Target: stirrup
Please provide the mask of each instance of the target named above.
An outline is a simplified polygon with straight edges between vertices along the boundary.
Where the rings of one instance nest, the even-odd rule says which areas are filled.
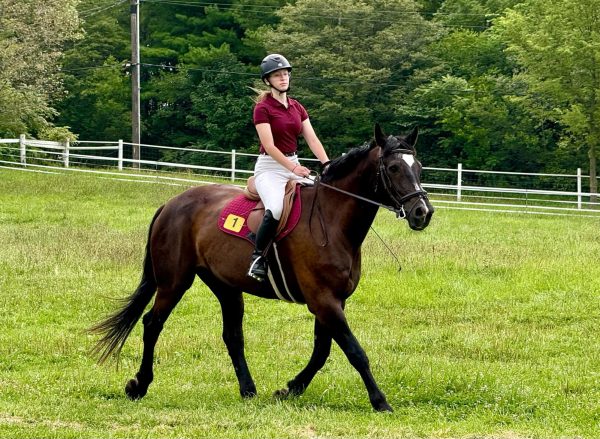
[[[252,260],[251,264],[247,273],[248,276],[260,282],[264,281],[267,274],[267,268],[265,258],[262,256],[258,256]]]

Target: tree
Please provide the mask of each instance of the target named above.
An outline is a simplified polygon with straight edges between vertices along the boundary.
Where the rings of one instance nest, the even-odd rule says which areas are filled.
[[[240,74],[247,73],[247,68],[237,60],[235,55],[231,53],[228,45],[225,44],[218,48],[192,48],[183,58],[177,73],[164,72],[150,81],[143,96],[148,106],[148,128],[153,138],[161,142],[181,146],[193,145],[208,149],[247,149],[256,143],[256,135],[252,125],[252,92],[248,87],[248,77]]]
[[[204,142],[208,147],[227,150],[240,147],[249,148],[253,145],[257,145],[257,137],[252,123],[253,93],[247,83],[247,76],[241,81],[239,73],[245,73],[249,70],[233,55],[226,44],[217,49],[198,49],[191,52],[185,58],[197,66],[209,66],[211,68],[194,75],[198,78],[193,81],[196,85],[191,95],[192,103],[192,110],[188,118],[188,125],[192,125],[201,130],[209,140]]]
[[[212,5],[186,3],[185,5],[150,3],[145,7],[142,25],[142,61],[149,64],[161,64],[160,68],[145,66],[142,87],[143,118],[147,129],[144,138],[149,143],[166,143],[181,146],[194,145],[207,148],[228,149],[250,149],[256,144],[256,135],[252,125],[252,93],[248,86],[254,84],[248,73],[248,64],[257,65],[262,58],[264,50],[257,42],[249,27],[278,21],[274,13],[281,0],[270,0],[261,7],[260,21],[256,20],[256,4],[243,0],[229,0]]]
[[[131,88],[129,70],[126,65],[129,61],[131,54],[129,43],[129,17],[127,8],[105,10],[89,17],[83,24],[84,38],[78,41],[66,50],[63,62],[64,81],[67,92],[65,97],[57,105],[58,113],[57,122],[67,125],[83,139],[129,139],[131,134]],[[91,4],[81,4],[83,10],[89,10]]]
[[[427,162],[439,166],[454,166],[457,159],[470,168],[479,168],[535,172],[572,170],[577,155],[573,155],[566,160],[564,155],[560,154],[562,162],[558,162],[557,143],[561,128],[541,116],[539,106],[529,96],[528,89],[521,76],[512,76],[518,66],[514,57],[508,57],[505,51],[506,45],[501,36],[485,23],[494,24],[487,20],[504,12],[502,8],[523,2],[512,0],[445,0],[434,20],[443,25],[445,33],[422,52],[428,61],[425,68],[415,72],[410,81],[412,91],[396,99],[396,113],[399,121],[414,121],[425,127],[421,132],[421,152],[428,155]]]
[[[419,63],[419,49],[435,35],[435,25],[423,19],[413,0],[378,0],[367,2],[356,0],[334,0],[327,2],[316,0],[299,0],[296,4],[283,7],[279,14],[281,21],[274,29],[261,31],[261,37],[268,51],[282,53],[288,58],[294,67],[292,79],[292,95],[298,96],[306,106],[318,133],[331,153],[337,154],[371,137],[374,122],[378,121],[390,126],[393,121],[391,93],[394,89],[405,87],[407,78]]]
[[[79,0],[0,0],[0,136],[16,136],[21,133],[35,134],[42,130],[48,130],[51,125],[51,119],[57,113],[52,106],[53,101],[60,97],[63,89],[60,73],[60,63],[65,43],[78,37],[79,33],[79,23],[76,7]]]
[[[519,75],[529,86],[530,100],[536,103],[537,111],[543,111],[547,119],[558,122],[566,128],[561,142],[576,148],[579,142],[586,146],[589,160],[590,192],[596,194],[598,189],[597,180],[597,156],[600,139],[600,3],[595,0],[529,0],[508,11],[496,24],[498,33],[508,45],[506,51],[520,67]]]
[[[519,85],[512,82],[512,65],[506,61],[501,42],[487,31],[478,31],[471,28],[454,27],[424,50],[429,64],[411,76],[411,91],[396,99],[395,110],[399,121],[413,121],[423,128],[421,138],[421,152],[428,155],[428,163],[438,166],[454,166],[457,159],[471,168],[512,169],[516,166],[522,171],[539,170],[543,165],[543,156],[532,151],[538,151],[543,146],[535,141],[535,124],[515,96],[521,92]],[[513,160],[518,149],[523,160],[518,162]],[[449,16],[442,16],[442,20],[448,20]]]

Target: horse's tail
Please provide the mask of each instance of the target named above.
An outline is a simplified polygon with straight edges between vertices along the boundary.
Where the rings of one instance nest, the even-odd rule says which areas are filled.
[[[136,290],[129,296],[121,300],[122,304],[121,309],[89,329],[91,333],[103,335],[91,350],[93,356],[97,356],[99,364],[105,362],[114,351],[118,357],[123,346],[134,327],[142,315],[146,307],[154,295],[156,291],[157,286],[152,265],[152,261],[150,247],[150,240],[153,226],[164,206],[161,206],[154,215],[149,228],[144,260],[142,276],[139,284]]]

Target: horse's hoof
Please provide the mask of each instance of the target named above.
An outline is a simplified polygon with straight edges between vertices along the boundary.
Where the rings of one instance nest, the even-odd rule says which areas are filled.
[[[385,401],[384,401],[377,405],[374,405],[374,409],[378,412],[393,412],[393,410],[391,406]]]
[[[251,389],[248,389],[240,392],[242,398],[245,399],[249,399],[255,397],[257,394],[257,392],[255,388]]]
[[[128,398],[132,400],[137,400],[142,398],[147,393],[147,389],[142,389],[137,379],[132,379],[125,385],[125,392]]]
[[[285,388],[283,389],[282,389],[275,391],[273,396],[278,399],[287,399],[290,395],[289,389]]]

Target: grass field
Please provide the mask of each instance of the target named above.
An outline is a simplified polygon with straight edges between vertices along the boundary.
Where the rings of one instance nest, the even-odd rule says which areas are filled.
[[[140,366],[141,324],[136,327],[123,352],[120,365],[98,366],[87,352],[96,340],[85,329],[115,308],[113,299],[130,293],[138,283],[148,224],[156,208],[183,187],[118,181],[79,175],[52,175],[0,170],[0,430],[0,438],[75,437],[357,438],[411,437],[436,438],[600,438],[600,239],[600,219],[517,215],[438,209],[429,228],[418,234],[387,212],[381,212],[373,227],[400,258],[401,272],[383,244],[371,232],[363,248],[364,266],[362,282],[347,306],[348,320],[371,360],[372,371],[396,412],[383,415],[372,411],[362,381],[336,346],[328,363],[302,397],[280,402],[271,396],[305,365],[312,348],[312,319],[305,307],[246,296],[246,352],[260,395],[251,401],[240,400],[235,375],[221,337],[221,318],[216,298],[198,281],[172,314],[158,343],[154,383],[143,400],[134,403],[125,398],[122,387]]]

